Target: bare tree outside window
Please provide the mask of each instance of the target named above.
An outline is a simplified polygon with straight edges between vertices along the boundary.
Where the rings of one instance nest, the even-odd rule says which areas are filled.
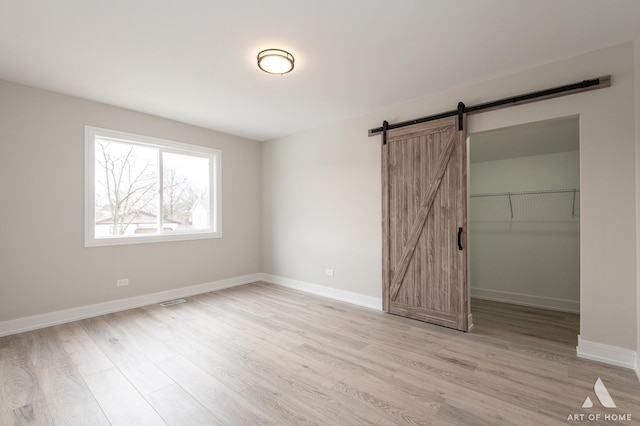
[[[207,158],[171,153],[163,153],[163,218],[181,222],[183,229],[205,229],[209,227],[209,162]]]
[[[180,214],[191,207],[194,201],[190,190],[190,186],[186,177],[181,175],[174,169],[165,169],[163,175],[164,181],[163,214],[165,219],[178,220]]]
[[[106,213],[110,216],[112,225],[110,235],[120,235],[125,234],[127,228],[141,211],[157,215],[158,184],[157,169],[157,149],[105,140],[96,140],[95,160],[96,164],[95,172],[96,192],[96,221]]]

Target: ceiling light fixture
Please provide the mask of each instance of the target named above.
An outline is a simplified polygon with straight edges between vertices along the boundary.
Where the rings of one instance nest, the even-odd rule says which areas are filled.
[[[257,63],[259,68],[266,73],[283,75],[292,71],[294,67],[294,62],[295,60],[292,54],[280,49],[266,49],[257,54]]]

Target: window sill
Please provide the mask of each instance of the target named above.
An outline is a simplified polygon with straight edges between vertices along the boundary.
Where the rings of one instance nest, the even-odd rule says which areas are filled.
[[[216,233],[208,231],[199,232],[183,233],[157,235],[145,235],[133,236],[129,235],[120,237],[94,238],[86,238],[84,246],[87,247],[97,247],[123,245],[142,244],[153,243],[172,242],[196,240],[207,239],[215,239],[222,238],[221,232]]]

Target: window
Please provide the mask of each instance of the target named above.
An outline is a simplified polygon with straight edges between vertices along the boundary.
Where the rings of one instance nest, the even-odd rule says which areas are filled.
[[[85,187],[85,246],[99,246],[221,237],[220,175],[221,152],[214,149],[86,126],[85,131],[86,178]]]

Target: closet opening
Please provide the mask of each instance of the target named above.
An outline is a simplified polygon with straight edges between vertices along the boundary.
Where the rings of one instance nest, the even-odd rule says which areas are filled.
[[[481,333],[485,326],[501,330],[502,335],[514,338],[523,334],[540,338],[540,344],[560,345],[575,348],[579,332],[580,292],[580,171],[579,116],[571,116],[471,134],[468,139],[468,275],[474,331]]]

